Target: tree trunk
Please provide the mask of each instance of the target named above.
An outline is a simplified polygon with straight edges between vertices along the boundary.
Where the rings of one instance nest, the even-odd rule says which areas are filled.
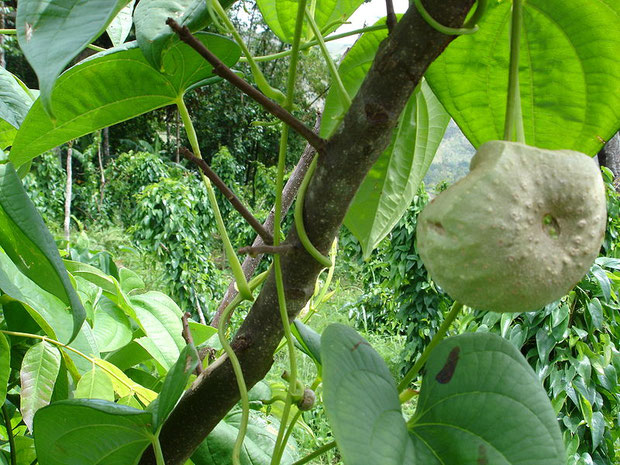
[[[64,237],[68,244],[70,237],[71,206],[72,194],[72,149],[73,141],[69,141],[67,146],[66,163],[66,172],[67,176],[66,183],[65,195],[64,214]]]
[[[620,130],[609,140],[597,155],[599,164],[608,168],[614,174],[614,185],[620,193]]]
[[[414,9],[410,7],[389,36],[380,46],[370,70],[337,131],[319,156],[316,171],[308,187],[303,208],[303,219],[310,242],[324,253],[328,251],[343,221],[349,205],[368,172],[389,143],[401,112],[429,66],[455,37],[442,34],[431,28]],[[240,398],[235,375],[228,357],[222,356],[205,370],[185,393],[164,425],[160,435],[166,465],[182,465]],[[273,355],[283,336],[282,322],[279,314],[275,278],[271,272],[245,320],[232,341],[232,346],[239,359],[248,389],[265,377],[273,362]],[[315,283],[322,266],[308,254],[299,240],[296,230],[292,228],[283,244],[291,246],[290,251],[281,257],[287,311],[292,321],[314,292]],[[427,2],[430,15],[447,26],[461,26],[475,0],[445,0],[441,2]],[[152,448],[145,452],[139,464],[156,465]]]

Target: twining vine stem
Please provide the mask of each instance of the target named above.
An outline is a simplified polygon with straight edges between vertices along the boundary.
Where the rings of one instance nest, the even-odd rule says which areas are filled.
[[[197,157],[185,147],[180,147],[180,151],[184,157],[198,166],[204,174],[220,191],[237,211],[248,223],[263,240],[266,244],[271,245],[273,242],[273,237],[256,218],[234,193],[203,159]]]
[[[453,304],[449,313],[432,339],[413,366],[408,372],[398,386],[398,391],[401,392],[408,388],[409,384],[414,380],[430,355],[432,351],[444,338],[451,325],[463,308],[463,304],[456,301]]]
[[[193,36],[187,27],[181,27],[173,18],[168,18],[166,22],[178,35],[182,41],[186,43],[196,50],[201,56],[213,66],[213,72],[229,82],[260,104],[268,111],[293,129],[308,141],[317,151],[322,152],[325,146],[325,140],[320,137],[291,114],[289,111],[267,97],[244,80],[238,76],[211,52],[205,45]]]
[[[504,133],[504,140],[510,141],[517,140],[518,142],[525,143],[525,139],[521,106],[519,79],[519,69],[520,45],[522,22],[522,0],[513,0],[512,8],[511,29],[509,74],[507,100]]]
[[[293,463],[292,465],[301,465],[305,464],[309,462],[313,459],[329,451],[337,446],[336,441],[331,441],[333,442],[328,443],[317,449],[313,452],[305,457]]]
[[[279,465],[286,445],[283,441],[289,414],[297,386],[297,368],[294,342],[289,320],[280,257],[277,253],[274,257],[274,272],[276,288],[276,292],[284,333],[288,348],[290,369],[289,387],[285,404],[282,413],[281,421],[272,456],[271,465]],[[306,4],[306,0],[299,0],[292,46],[292,53],[289,65],[287,80],[285,108],[290,110],[293,105],[297,66],[299,58],[299,50]],[[278,246],[280,242],[282,195],[286,155],[288,143],[289,126],[283,125],[280,138],[276,184],[275,214],[274,221],[274,245]],[[315,147],[320,154],[324,151],[323,147]],[[322,144],[326,143],[321,138]]]

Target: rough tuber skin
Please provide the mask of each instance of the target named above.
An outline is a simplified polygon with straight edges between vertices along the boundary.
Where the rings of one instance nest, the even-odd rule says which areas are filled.
[[[606,204],[604,184],[597,163],[585,154],[567,150],[551,151],[505,141],[490,141],[481,146],[471,162],[469,174],[438,196],[423,211],[418,220],[417,237],[420,255],[432,278],[453,298],[473,308],[501,312],[518,312],[535,310],[563,296],[582,278],[598,255],[604,237],[606,222]]]

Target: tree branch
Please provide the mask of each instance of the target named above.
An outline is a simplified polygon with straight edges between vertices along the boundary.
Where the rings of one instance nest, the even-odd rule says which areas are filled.
[[[429,65],[455,37],[439,33],[426,24],[415,9],[410,8],[380,47],[369,72],[336,134],[328,142],[325,153],[321,156],[305,197],[304,220],[310,241],[322,252],[327,252],[341,225],[351,200],[371,167],[390,142],[393,130],[404,107]],[[177,405],[163,428],[160,437],[167,465],[183,465],[192,452],[235,404],[240,397],[231,365],[227,357],[221,357],[201,374]],[[284,335],[278,308],[275,281],[272,272],[234,339],[233,346],[241,364],[248,388],[263,379],[273,363],[273,353]],[[281,259],[287,305],[290,318],[294,318],[313,293],[315,281],[322,267],[301,246],[294,227],[284,243],[296,246]],[[462,24],[474,0],[446,0],[441,2],[433,2],[429,9],[435,18],[441,18],[443,25],[458,26]],[[141,465],[156,465],[151,451],[147,451],[141,461]]]
[[[254,216],[234,193],[212,169],[203,159],[197,157],[189,150],[185,147],[181,147],[180,150],[184,157],[198,166],[206,176],[230,202],[232,205],[250,225],[266,244],[273,244],[273,237]]]
[[[397,23],[397,20],[394,9],[393,2],[392,0],[386,0],[386,23],[389,33],[391,33]]]
[[[221,77],[229,82],[260,104],[269,112],[289,126],[307,140],[319,153],[323,151],[326,141],[320,137],[285,109],[265,96],[265,95],[238,76],[220,60],[201,42],[193,36],[187,27],[181,27],[173,18],[168,18],[166,22],[177,34],[181,40],[189,45],[195,50],[213,66],[213,73]]]

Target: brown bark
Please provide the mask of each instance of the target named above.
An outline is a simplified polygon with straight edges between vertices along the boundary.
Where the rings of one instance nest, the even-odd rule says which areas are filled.
[[[620,132],[617,132],[605,145],[599,152],[597,156],[600,165],[607,167],[614,175],[614,185],[620,193]]]
[[[410,8],[381,46],[369,72],[336,134],[328,141],[325,153],[320,158],[315,174],[306,194],[304,209],[304,220],[309,238],[318,249],[326,254],[341,225],[350,202],[370,168],[388,144],[400,113],[431,62],[441,53],[454,37],[441,34],[429,27],[414,9]],[[227,357],[222,357],[205,370],[183,397],[164,426],[160,437],[167,465],[183,465],[193,451],[239,399],[235,376]],[[271,274],[232,343],[241,364],[248,387],[252,386],[266,375],[273,361],[273,354],[283,335],[282,323],[280,319],[274,278]],[[321,267],[301,246],[294,228],[284,242],[294,247],[281,259],[288,313],[292,319],[297,315],[313,292],[314,284]],[[474,0],[445,0],[428,6],[429,13],[444,24],[457,27],[462,24]],[[142,465],[155,465],[152,450],[148,450],[140,461]]]

